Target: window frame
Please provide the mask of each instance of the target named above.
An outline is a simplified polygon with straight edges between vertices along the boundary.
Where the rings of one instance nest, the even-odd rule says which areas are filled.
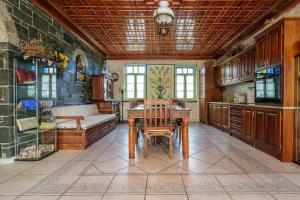
[[[126,64],[124,68],[125,79],[124,77],[125,83],[124,82],[125,88],[124,86],[125,90],[124,100],[130,101],[134,100],[145,99],[147,98],[147,65],[145,64]],[[133,75],[134,77],[135,82],[134,85],[134,98],[128,98],[127,93],[127,76],[129,75]],[[143,75],[144,77],[144,98],[137,98],[137,76],[139,75]],[[144,66],[145,68],[145,73],[127,73],[127,67],[133,67],[136,66]]]
[[[196,66],[194,65],[183,65],[177,64],[176,66],[175,64],[174,75],[174,95],[175,99],[176,99],[188,102],[197,101],[197,81],[197,75]],[[187,89],[186,76],[192,74],[182,74],[184,77],[184,98],[178,98],[177,95],[177,75],[180,75],[176,73],[178,68],[193,68],[193,83],[194,93],[193,98],[187,98]]]

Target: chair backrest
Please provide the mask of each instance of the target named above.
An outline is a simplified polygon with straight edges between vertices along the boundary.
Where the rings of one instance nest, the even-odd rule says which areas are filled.
[[[172,100],[164,100],[159,99],[155,100],[144,100],[144,129],[147,130],[153,128],[168,128],[172,131],[172,109],[170,109],[172,105]]]

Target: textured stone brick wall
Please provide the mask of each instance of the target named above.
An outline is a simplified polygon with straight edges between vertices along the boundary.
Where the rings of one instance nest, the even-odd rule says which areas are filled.
[[[96,74],[100,73],[103,62],[103,58],[102,55],[97,54],[88,46],[77,37],[56,21],[49,17],[36,7],[28,0],[0,0],[0,158],[10,157],[14,155],[14,107],[13,84],[13,67],[12,56],[19,51],[18,47],[19,41],[43,37],[41,36],[48,35],[64,42],[65,52],[71,59],[74,51],[80,49],[87,56],[87,71],[91,74]],[[66,71],[61,71],[62,75],[58,81],[57,91],[58,93],[58,105],[73,104],[80,104],[88,102],[91,98],[91,87],[90,82],[84,83],[75,83],[74,78],[74,72]],[[68,76],[68,79],[63,78]]]

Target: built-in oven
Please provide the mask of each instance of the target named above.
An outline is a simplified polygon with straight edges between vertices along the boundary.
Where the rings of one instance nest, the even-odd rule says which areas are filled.
[[[272,66],[274,67],[263,68],[265,69],[260,69],[255,71],[255,102],[276,103],[281,103],[282,99],[282,67],[280,66]]]

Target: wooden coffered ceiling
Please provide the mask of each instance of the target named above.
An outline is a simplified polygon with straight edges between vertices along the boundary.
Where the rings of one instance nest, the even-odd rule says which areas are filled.
[[[222,50],[240,39],[256,29],[264,23],[265,19],[272,17],[293,4],[299,1],[287,0],[169,0],[171,8],[174,10],[175,16],[174,24],[168,35],[162,40],[157,33],[157,29],[153,19],[153,12],[158,6],[159,0],[42,0],[33,0],[31,1],[52,16],[68,27],[98,51],[105,55],[109,59],[127,59],[160,58],[195,59],[208,58],[212,58]]]

